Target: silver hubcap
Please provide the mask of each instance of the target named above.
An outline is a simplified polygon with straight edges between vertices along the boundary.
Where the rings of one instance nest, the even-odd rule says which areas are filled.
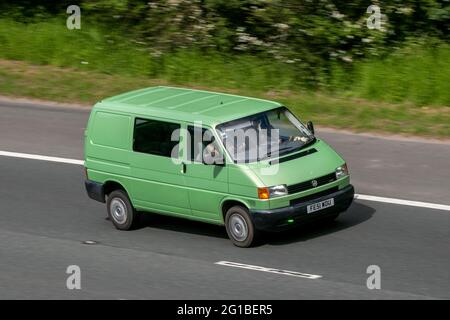
[[[125,203],[119,198],[115,198],[111,201],[110,205],[110,209],[112,217],[117,223],[122,224],[127,220],[127,211]]]
[[[237,214],[233,214],[230,218],[229,225],[231,233],[234,239],[238,241],[242,241],[246,240],[248,233],[248,229],[247,224],[244,218],[241,216]]]

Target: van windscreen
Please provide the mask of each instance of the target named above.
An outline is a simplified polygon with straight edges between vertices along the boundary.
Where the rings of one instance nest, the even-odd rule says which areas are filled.
[[[306,146],[315,140],[314,135],[285,107],[275,109],[260,113],[224,123],[216,127],[228,152],[234,161],[238,163],[247,163],[280,156],[294,152]]]

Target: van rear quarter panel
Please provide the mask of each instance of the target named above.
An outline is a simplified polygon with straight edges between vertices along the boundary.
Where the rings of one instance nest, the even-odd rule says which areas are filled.
[[[129,115],[100,110],[98,110],[94,107],[89,120],[85,144],[85,166],[87,167],[89,179],[100,183],[104,183],[108,181],[114,181],[122,185],[128,193],[131,184],[130,175],[130,158],[132,139],[132,117]]]

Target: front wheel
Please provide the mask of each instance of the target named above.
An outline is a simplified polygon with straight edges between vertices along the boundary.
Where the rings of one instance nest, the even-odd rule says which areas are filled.
[[[254,226],[253,222],[249,214],[247,209],[241,206],[234,206],[227,211],[225,217],[225,225],[227,233],[229,237],[233,244],[239,247],[250,247],[256,243],[257,237],[257,231]]]
[[[126,192],[119,190],[115,190],[108,196],[107,205],[108,215],[110,219],[113,223],[116,228],[120,230],[130,230],[134,228],[137,224],[139,219],[137,211],[133,207]]]

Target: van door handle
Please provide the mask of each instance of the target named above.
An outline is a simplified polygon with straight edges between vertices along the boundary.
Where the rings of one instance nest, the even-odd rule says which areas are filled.
[[[186,173],[186,165],[183,161],[181,164],[181,173],[184,174]]]

